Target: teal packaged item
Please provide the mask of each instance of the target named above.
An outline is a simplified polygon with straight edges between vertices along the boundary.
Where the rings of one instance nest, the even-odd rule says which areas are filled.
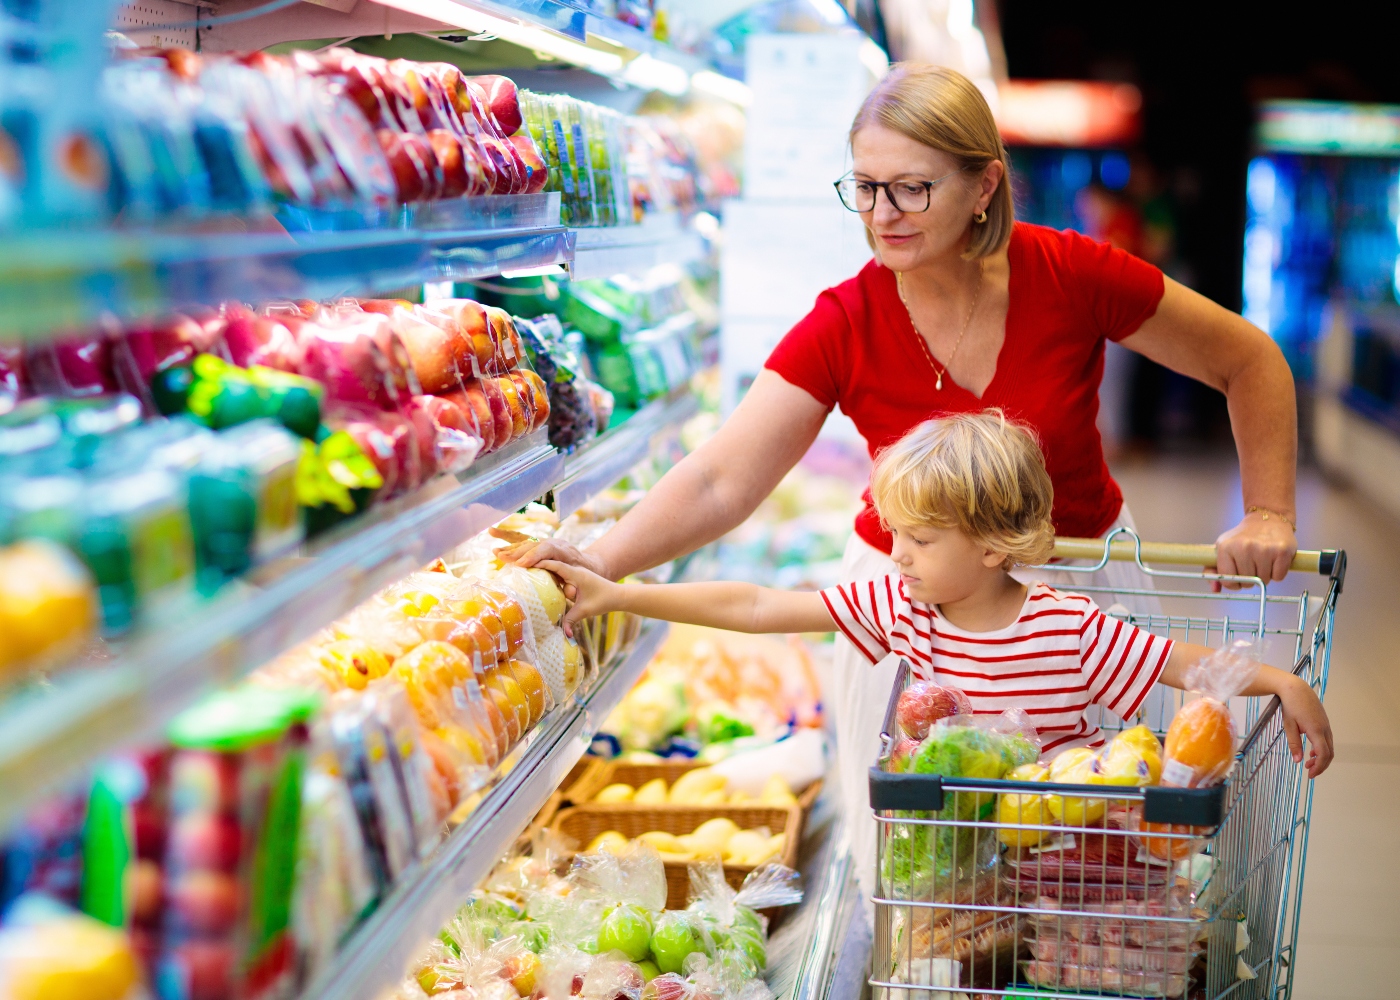
[[[273,420],[260,419],[221,433],[191,475],[189,485],[189,510],[194,535],[199,590],[209,594],[253,565],[291,551],[303,538],[304,530],[297,504],[296,475],[301,449],[297,438]]]

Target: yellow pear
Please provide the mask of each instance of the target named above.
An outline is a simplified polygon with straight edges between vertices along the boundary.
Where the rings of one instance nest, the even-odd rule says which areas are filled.
[[[614,804],[632,802],[635,792],[632,786],[624,783],[616,783],[607,786],[598,792],[594,799],[595,802],[602,804]]]
[[[627,847],[629,841],[623,834],[615,830],[608,830],[594,837],[587,847],[585,853],[592,853],[600,851],[606,851],[610,853],[617,853]]]
[[[640,805],[662,805],[668,801],[668,789],[664,779],[656,778],[645,783],[638,788],[632,798],[632,803]]]

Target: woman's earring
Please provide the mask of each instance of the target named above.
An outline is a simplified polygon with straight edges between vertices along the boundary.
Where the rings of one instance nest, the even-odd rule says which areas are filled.
[[[979,224],[984,224],[987,220],[987,213],[984,209],[979,216],[974,217],[974,221]]]

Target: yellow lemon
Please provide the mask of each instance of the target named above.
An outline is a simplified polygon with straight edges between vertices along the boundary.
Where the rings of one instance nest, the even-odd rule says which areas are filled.
[[[598,792],[594,799],[596,803],[605,804],[626,803],[632,801],[634,797],[634,788],[626,783],[616,783],[607,786]]]
[[[1050,782],[1056,783],[1086,785],[1106,784],[1105,778],[1098,768],[1094,752],[1084,747],[1062,753],[1051,765]],[[1046,795],[1047,805],[1052,816],[1066,826],[1081,827],[1097,823],[1106,813],[1107,803],[1106,799],[1094,799],[1075,796]],[[1072,754],[1070,766],[1057,768],[1062,759]]]
[[[667,803],[668,791],[665,780],[658,778],[646,782],[638,788],[632,798],[633,803],[641,805],[659,805]]]

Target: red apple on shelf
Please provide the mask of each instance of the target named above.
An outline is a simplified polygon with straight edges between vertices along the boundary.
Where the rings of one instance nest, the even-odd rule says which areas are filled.
[[[475,76],[472,81],[482,88],[487,102],[503,134],[509,136],[519,131],[523,123],[523,116],[516,84],[508,78],[500,75]]]
[[[437,157],[443,175],[442,198],[456,198],[467,194],[472,186],[472,179],[469,174],[462,142],[457,136],[445,129],[433,129],[427,135]]]
[[[548,168],[533,138],[526,131],[509,137],[509,140],[528,171],[528,177],[525,193],[536,193],[543,190],[548,181]]]
[[[473,381],[463,390],[445,395],[444,399],[456,405],[467,417],[469,425],[473,424],[482,441],[481,454],[490,452],[505,441],[497,442],[496,427],[491,406],[479,382]]]
[[[403,204],[422,200],[428,188],[429,180],[427,169],[416,147],[407,134],[389,129],[381,128],[376,131],[376,137],[387,159],[394,178],[397,200]]]

